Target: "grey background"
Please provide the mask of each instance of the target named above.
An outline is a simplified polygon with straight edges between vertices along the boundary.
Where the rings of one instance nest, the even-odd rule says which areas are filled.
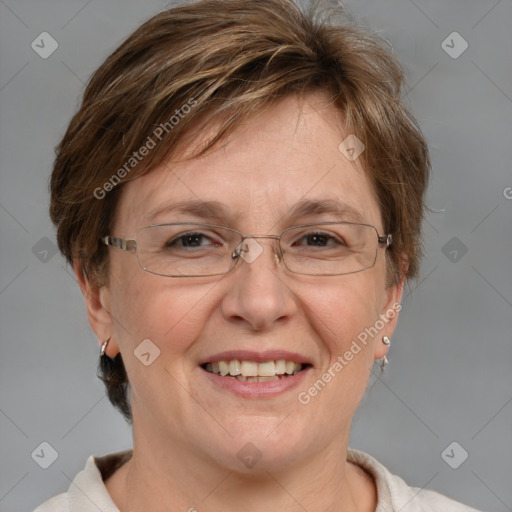
[[[425,223],[425,255],[420,283],[407,292],[399,326],[392,341],[389,366],[384,376],[376,377],[354,420],[351,446],[367,451],[412,485],[432,488],[484,511],[512,511],[512,303],[511,238],[512,200],[511,145],[512,85],[511,42],[512,2],[508,0],[356,0],[344,2],[358,20],[391,40],[408,76],[407,100],[430,142],[433,160],[433,177],[428,197],[430,206],[440,212],[429,215]],[[95,68],[141,22],[168,4],[156,1],[72,1],[0,0],[0,109],[1,160],[0,219],[1,232],[0,275],[1,354],[0,363],[0,511],[31,510],[43,500],[65,490],[90,454],[99,455],[131,447],[131,431],[120,415],[110,406],[96,372],[99,347],[86,319],[83,300],[75,280],[59,254],[52,254],[54,233],[47,214],[48,197],[47,186],[55,147],[77,105],[86,81]],[[49,32],[60,46],[48,59],[42,59],[30,46],[42,31]],[[47,469],[42,469],[30,455],[45,440],[58,452],[58,459]],[[440,455],[455,440],[470,456],[458,469],[452,469]],[[440,45],[455,30],[470,44],[467,50],[455,60]],[[456,447],[451,460],[457,461],[463,451]]]

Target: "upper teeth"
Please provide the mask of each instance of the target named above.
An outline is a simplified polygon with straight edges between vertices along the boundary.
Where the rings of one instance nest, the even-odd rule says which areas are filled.
[[[302,368],[302,364],[291,361],[280,360],[272,361],[259,362],[243,360],[223,360],[216,362],[207,364],[205,368],[207,371],[218,374],[222,376],[228,375],[235,376],[241,375],[245,377],[269,376],[269,377],[277,375],[289,374],[289,375],[298,373]]]

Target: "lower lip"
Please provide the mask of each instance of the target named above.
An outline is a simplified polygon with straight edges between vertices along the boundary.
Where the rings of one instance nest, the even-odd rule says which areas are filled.
[[[311,365],[296,374],[273,381],[265,382],[251,382],[241,381],[233,377],[224,377],[207,371],[200,367],[200,369],[213,384],[219,387],[244,398],[270,398],[276,396],[292,389],[300,384],[311,369]]]

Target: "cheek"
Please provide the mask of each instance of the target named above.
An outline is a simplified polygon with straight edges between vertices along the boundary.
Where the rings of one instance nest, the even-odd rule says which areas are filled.
[[[380,337],[371,334],[371,329],[379,319],[380,309],[383,293],[383,285],[371,269],[364,273],[343,276],[338,279],[338,286],[333,286],[332,282],[320,289],[310,299],[311,313],[308,320],[319,338],[320,348],[323,354],[321,367],[316,370],[313,388],[304,390],[308,396],[301,396],[305,400],[310,399],[329,417],[335,422],[340,410],[351,411],[355,410],[366,388],[374,360],[374,345]]]
[[[204,323],[202,319],[208,307],[207,297],[209,289],[214,284],[198,286],[190,283],[183,285],[177,281],[139,271],[130,275],[125,274],[117,282],[111,306],[116,322],[117,333],[123,353],[135,350],[143,340],[150,339],[160,350],[161,354],[168,354],[172,357],[187,350],[197,337]]]
[[[316,318],[315,329],[322,334],[322,338],[334,358],[349,348],[352,340],[378,319],[382,300],[381,284],[372,274],[371,269],[365,273],[355,274],[337,277],[335,283],[331,282],[321,288],[317,287],[314,295],[310,293],[309,306],[311,313],[311,323]]]

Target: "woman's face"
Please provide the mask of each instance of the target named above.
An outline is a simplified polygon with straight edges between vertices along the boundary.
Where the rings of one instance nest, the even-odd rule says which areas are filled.
[[[108,352],[112,356],[120,349],[130,381],[135,443],[168,453],[187,453],[187,460],[197,460],[237,471],[247,471],[261,455],[253,471],[283,468],[309,458],[322,456],[335,445],[346,446],[352,417],[366,387],[374,360],[386,354],[382,336],[391,336],[397,319],[381,321],[400,299],[401,288],[385,288],[385,250],[380,246],[375,267],[358,273],[326,277],[291,274],[273,255],[273,239],[255,239],[264,250],[253,262],[242,260],[234,271],[223,276],[184,278],[161,277],[141,270],[134,255],[110,248],[110,281],[99,291],[100,305],[90,320],[100,340],[112,336]],[[289,219],[289,212],[301,201],[336,201],[358,212],[363,222],[374,225],[381,236],[384,232],[376,197],[364,171],[340,152],[339,145],[347,137],[338,112],[318,95],[309,97],[302,106],[294,95],[266,110],[231,137],[228,144],[203,158],[175,163],[171,160],[149,174],[127,184],[123,190],[112,235],[131,239],[138,229],[151,223],[200,222],[225,225],[249,234],[276,234],[293,225],[336,220],[355,221],[354,217],[322,212]],[[251,383],[211,374],[201,365],[218,359],[255,361],[288,360],[310,364],[304,372],[272,382]],[[224,218],[163,209],[182,201],[216,202],[223,206]],[[378,335],[360,335],[377,323]],[[139,358],[141,351],[151,354]]]

